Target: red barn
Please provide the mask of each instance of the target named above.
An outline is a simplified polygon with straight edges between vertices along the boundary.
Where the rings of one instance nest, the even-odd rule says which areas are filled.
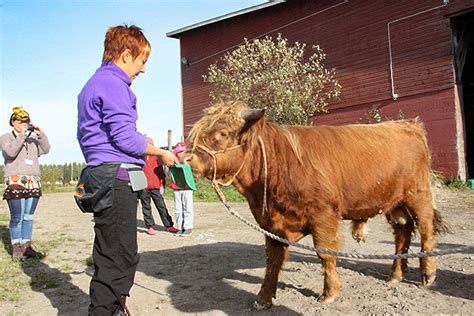
[[[336,68],[336,77],[342,86],[342,99],[329,105],[329,113],[315,116],[315,124],[335,124],[366,123],[369,109],[377,108],[383,116],[396,118],[400,110],[409,118],[419,116],[426,126],[433,160],[433,169],[451,177],[474,178],[474,0],[433,0],[411,1],[366,0],[275,0],[169,32],[167,36],[180,39],[182,70],[183,108],[183,129],[186,135],[190,126],[201,117],[202,109],[209,105],[211,86],[203,82],[202,77],[210,65],[242,43],[244,38],[251,39],[269,36],[276,38],[279,33],[291,43],[296,42],[306,43],[308,48],[318,43],[327,55],[325,63],[326,68]]]

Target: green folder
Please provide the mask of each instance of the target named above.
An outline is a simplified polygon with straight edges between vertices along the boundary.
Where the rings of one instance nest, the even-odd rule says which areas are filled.
[[[179,164],[175,163],[172,167],[168,168],[171,176],[172,181],[178,186],[186,190],[196,190],[196,186],[193,175],[192,176],[192,171],[190,166],[186,164]]]

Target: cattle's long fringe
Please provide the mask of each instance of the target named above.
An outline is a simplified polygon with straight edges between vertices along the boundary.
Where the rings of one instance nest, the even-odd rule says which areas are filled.
[[[244,122],[237,114],[243,109],[247,107],[247,105],[240,101],[236,101],[232,102],[219,102],[205,109],[203,117],[193,125],[189,135],[189,139],[192,144],[192,148],[194,148],[199,144],[210,145],[205,142],[206,138],[204,136],[203,132],[209,133],[211,131],[215,128],[216,122],[225,122],[228,127],[236,126],[234,125],[238,121]],[[297,137],[292,130],[288,129],[287,126],[278,126],[287,140],[296,158],[300,164],[303,164],[301,148],[299,141]],[[258,138],[260,129],[254,125],[252,131],[245,140],[250,148],[252,148],[258,144],[257,138]],[[276,127],[276,124],[267,124]],[[219,126],[221,129],[223,126]]]
[[[235,115],[236,108],[243,108],[245,104],[239,101],[224,103],[226,102],[220,102],[208,108],[204,109],[204,116],[197,122],[193,126],[189,134],[189,138],[192,143],[194,148],[200,143],[206,144],[202,136],[204,131],[209,131],[213,130],[217,121],[226,122],[228,127],[235,126],[237,121],[244,122],[238,115]],[[223,128],[225,126],[219,126],[219,128]]]
[[[452,233],[452,231],[449,226],[448,224],[441,215],[440,212],[436,209],[434,209],[434,218],[433,220],[435,229],[435,233],[439,235],[447,234],[448,233]]]

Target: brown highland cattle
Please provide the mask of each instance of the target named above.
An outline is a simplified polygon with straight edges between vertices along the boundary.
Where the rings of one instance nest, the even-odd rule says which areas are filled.
[[[446,228],[438,212],[434,209],[430,184],[430,156],[423,125],[417,120],[391,121],[369,125],[327,126],[281,126],[265,120],[263,109],[250,109],[242,102],[218,103],[207,109],[205,114],[194,126],[190,134],[191,148],[184,156],[184,161],[190,164],[195,175],[224,183],[232,183],[246,198],[255,219],[262,228],[291,241],[297,241],[311,233],[315,248],[337,250],[339,245],[339,230],[342,219],[353,221],[353,237],[359,240],[364,238],[362,231],[367,219],[383,213],[392,226],[395,239],[395,253],[400,254],[408,251],[415,226],[420,234],[422,251],[429,252],[433,250],[435,233]],[[254,308],[269,308],[276,291],[279,273],[288,252],[287,245],[266,237],[266,271],[261,289],[254,304]],[[331,304],[340,295],[340,281],[336,266],[336,256],[319,254],[324,272],[324,290],[318,301]],[[426,286],[432,285],[436,277],[435,257],[420,258],[421,283]],[[396,259],[393,263],[391,275],[387,282],[398,283],[403,279],[407,264],[407,259]]]

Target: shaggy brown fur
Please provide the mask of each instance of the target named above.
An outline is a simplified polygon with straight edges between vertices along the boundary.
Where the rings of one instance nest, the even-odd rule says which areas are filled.
[[[311,233],[315,247],[337,251],[339,244],[339,227],[342,219],[353,220],[361,229],[369,217],[384,213],[394,229],[395,253],[406,253],[410,245],[412,232],[416,227],[420,231],[422,250],[429,252],[433,249],[435,231],[445,227],[439,213],[434,210],[430,185],[430,158],[424,128],[418,120],[391,121],[372,125],[326,126],[309,127],[299,126],[281,126],[265,121],[262,116],[246,121],[238,115],[247,107],[241,102],[218,104],[208,109],[205,115],[191,131],[190,138],[194,145],[193,150],[185,155],[185,159],[190,163],[196,175],[213,179],[214,169],[213,158],[197,144],[215,151],[224,151],[216,155],[217,163],[216,178],[222,180],[233,179],[233,184],[247,199],[255,219],[261,227],[287,239],[297,241]],[[257,302],[267,308],[276,292],[279,271],[287,254],[287,246],[267,238],[266,243],[267,269]],[[325,276],[323,293],[320,298],[321,303],[330,303],[339,296],[340,288],[339,276],[336,270],[336,257],[328,255],[320,255]],[[430,285],[435,281],[436,265],[433,257],[419,259],[423,285]],[[395,283],[402,281],[406,268],[407,260],[394,260],[390,282]],[[263,140],[267,157],[268,176],[265,178],[262,150],[258,142],[260,136]],[[267,187],[268,211],[262,212],[265,179]],[[224,150],[236,145],[241,147],[231,151]]]

